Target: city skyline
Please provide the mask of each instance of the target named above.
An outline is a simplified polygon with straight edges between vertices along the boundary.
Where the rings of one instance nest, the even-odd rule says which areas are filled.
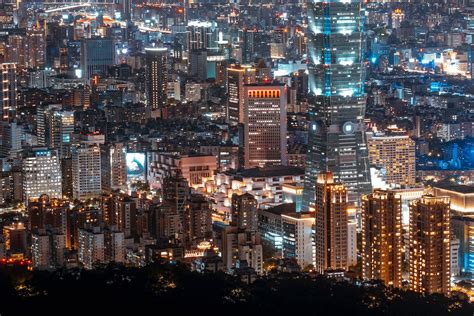
[[[104,305],[110,315],[128,310],[204,311],[208,313],[360,315],[401,314],[470,315],[474,314],[474,5],[470,0],[375,1],[349,0],[272,1],[268,0],[119,1],[37,0],[0,2],[0,62],[2,102],[0,133],[0,316],[40,310],[52,314],[68,312],[56,302],[68,301],[86,314],[97,314]]]

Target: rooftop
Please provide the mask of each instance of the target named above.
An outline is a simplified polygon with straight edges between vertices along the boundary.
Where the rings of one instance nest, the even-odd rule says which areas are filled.
[[[270,166],[272,167],[256,168],[247,169],[237,172],[237,175],[244,177],[272,177],[287,176],[291,176],[304,175],[304,169],[296,167],[288,166]]]
[[[461,185],[449,183],[437,183],[434,187],[434,188],[438,188],[446,190],[464,194],[474,194],[474,186],[465,185]]]
[[[283,204],[267,209],[261,211],[263,211],[272,213],[277,215],[286,214],[290,214],[295,213],[296,208],[296,204],[294,203],[285,203],[287,204]]]

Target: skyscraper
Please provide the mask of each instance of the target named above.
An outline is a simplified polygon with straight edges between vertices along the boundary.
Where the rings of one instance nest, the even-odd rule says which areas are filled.
[[[391,285],[397,287],[401,287],[402,275],[402,205],[401,196],[391,191],[376,190],[372,193],[362,197],[362,246],[361,250],[362,260],[362,274],[365,279],[372,279],[381,280],[387,285]]]
[[[235,125],[239,124],[244,122],[244,84],[248,84],[255,83],[256,79],[256,69],[252,67],[248,66],[232,65],[227,68],[227,89],[228,101],[226,113],[227,120],[230,124]]]
[[[442,293],[447,294],[450,292],[451,274],[451,231],[450,202],[448,197],[443,197],[423,196],[422,198],[414,201],[410,204],[409,255],[409,277],[410,289],[417,292],[426,293]]]
[[[165,48],[145,48],[146,56],[146,81],[147,101],[147,105],[152,117],[162,117],[162,112],[167,100],[167,58],[168,50]]]
[[[318,175],[315,192],[316,197],[315,212],[315,270],[321,274],[328,270],[346,270],[348,266],[347,258],[348,246],[348,220],[347,197],[347,190],[345,186],[334,181],[332,173],[326,172]]]
[[[317,175],[321,172],[332,171],[335,179],[347,186],[349,202],[357,202],[361,194],[370,192],[370,179],[363,120],[365,115],[364,73],[363,62],[365,0],[342,0],[324,1],[316,0],[308,2],[308,49],[309,93],[308,97],[309,107],[309,133],[303,206],[304,211],[314,200],[314,192]]]
[[[112,39],[98,38],[92,39],[83,39],[81,42],[81,61],[82,77],[87,80],[91,78],[93,74],[99,74],[103,75],[107,74],[108,68],[113,65],[113,58],[114,54],[113,43]]]
[[[262,167],[273,165],[287,165],[287,141],[286,137],[287,131],[287,120],[286,105],[287,101],[286,86],[282,84],[260,85],[244,85],[244,142],[245,168]]]

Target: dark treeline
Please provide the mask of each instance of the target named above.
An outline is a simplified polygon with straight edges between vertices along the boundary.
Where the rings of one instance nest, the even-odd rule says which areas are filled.
[[[182,315],[185,311],[197,315],[227,315],[231,314],[264,315],[280,314],[297,315],[356,315],[473,315],[474,309],[470,303],[439,295],[424,296],[412,292],[385,287],[379,283],[375,282],[361,286],[322,277],[312,278],[308,276],[282,273],[258,280],[250,285],[244,284],[233,277],[225,274],[200,274],[190,271],[184,265],[154,264],[141,269],[110,266],[90,271],[82,270],[62,270],[51,272],[38,271],[30,272],[22,267],[0,267],[0,315],[23,315],[27,313],[37,312],[41,315],[65,315],[69,314],[94,315],[100,314],[107,315],[128,313],[129,309],[135,315],[145,313],[151,315]]]

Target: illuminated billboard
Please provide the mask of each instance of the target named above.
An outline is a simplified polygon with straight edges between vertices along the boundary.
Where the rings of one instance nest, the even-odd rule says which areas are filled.
[[[146,180],[146,158],[145,153],[127,153],[126,155],[127,177],[129,179],[142,180]]]

